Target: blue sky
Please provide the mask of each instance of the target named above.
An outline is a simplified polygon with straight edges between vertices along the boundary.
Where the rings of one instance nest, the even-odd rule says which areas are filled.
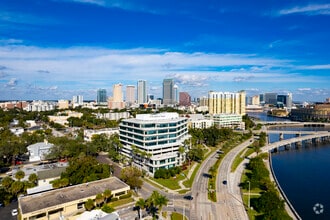
[[[240,90],[246,90],[248,96],[265,92],[292,93],[295,101],[324,101],[330,94],[330,1],[285,0],[252,1],[240,0],[234,1],[212,0],[134,0],[0,0],[0,100],[9,99],[71,99],[73,95],[83,95],[85,99],[95,99],[97,88],[105,88],[111,96],[113,84],[135,85],[138,79],[147,80],[149,93],[161,98],[163,78],[174,78],[180,90],[188,92],[194,97],[206,96],[209,90],[234,92]]]

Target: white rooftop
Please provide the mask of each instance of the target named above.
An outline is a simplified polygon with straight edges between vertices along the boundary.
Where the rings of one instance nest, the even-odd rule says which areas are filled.
[[[138,114],[136,115],[136,119],[146,121],[162,120],[177,119],[179,118],[179,114],[174,112],[163,112],[165,113],[151,114]]]

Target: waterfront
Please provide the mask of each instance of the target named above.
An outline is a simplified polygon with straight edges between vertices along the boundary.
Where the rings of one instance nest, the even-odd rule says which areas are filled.
[[[272,163],[275,174],[285,194],[301,217],[303,219],[330,219],[330,176],[326,173],[330,168],[330,143],[321,145],[304,147],[298,149],[286,151],[281,151],[272,155]],[[296,127],[298,128],[288,127],[273,128],[275,129],[284,130],[326,130],[326,128]],[[278,120],[277,118],[269,117],[264,114],[255,114],[252,116],[261,118],[264,121]],[[274,134],[269,134],[269,141],[271,142],[278,141],[280,135]],[[285,139],[293,137],[296,135],[284,135]]]

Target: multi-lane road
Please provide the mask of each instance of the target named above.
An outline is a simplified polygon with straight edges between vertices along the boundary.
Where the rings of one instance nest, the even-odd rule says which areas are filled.
[[[207,220],[236,219],[241,220],[248,219],[241,197],[239,186],[241,174],[241,170],[237,170],[237,172],[231,173],[231,165],[237,155],[250,144],[253,139],[251,138],[233,149],[223,158],[218,170],[216,185],[217,202],[211,202],[208,198],[208,176],[204,175],[215,162],[217,158],[217,152],[212,153],[204,162],[197,174],[192,189],[192,194],[194,198],[191,202],[190,211],[190,220],[195,220],[209,219]]]

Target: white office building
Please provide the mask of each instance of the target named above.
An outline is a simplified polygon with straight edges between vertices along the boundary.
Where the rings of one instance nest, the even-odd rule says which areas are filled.
[[[187,118],[181,117],[176,113],[161,113],[157,114],[140,114],[136,116],[136,118],[123,120],[120,125],[119,132],[120,140],[123,145],[121,153],[127,157],[133,159],[132,161],[135,166],[144,170],[152,176],[156,170],[160,168],[169,168],[181,165],[185,159],[185,153],[179,153],[179,147],[184,147],[186,153],[187,149],[184,145],[184,141],[189,138],[187,124]]]
[[[214,125],[215,125],[220,128],[222,127],[229,128],[243,129],[244,131],[245,126],[244,122],[242,120],[242,116],[238,114],[214,114],[212,115],[206,115],[205,118],[208,119],[213,120]]]

